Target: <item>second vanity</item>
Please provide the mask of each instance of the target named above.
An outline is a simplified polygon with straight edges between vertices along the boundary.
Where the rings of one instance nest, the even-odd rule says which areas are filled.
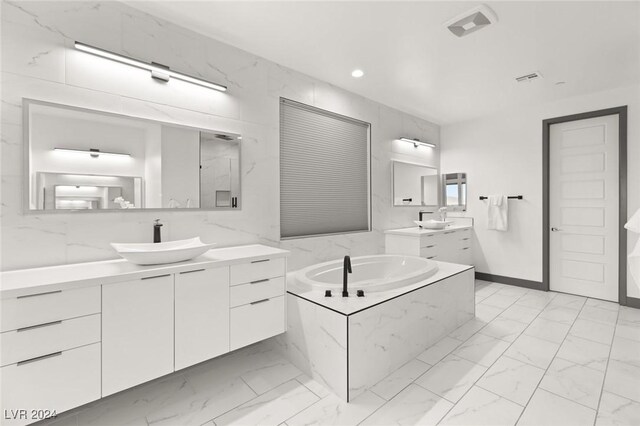
[[[5,424],[28,424],[51,412],[59,413],[285,332],[285,283],[287,251],[259,245],[213,249],[192,260],[168,265],[141,266],[118,260],[29,269],[1,273],[0,376],[2,387],[2,410],[13,410],[13,418]]]
[[[468,265],[472,265],[473,261],[471,239],[473,224],[473,218],[455,218],[454,223],[444,229],[423,229],[416,226],[408,228],[395,229],[385,231],[385,254],[399,254],[419,256],[434,260]]]

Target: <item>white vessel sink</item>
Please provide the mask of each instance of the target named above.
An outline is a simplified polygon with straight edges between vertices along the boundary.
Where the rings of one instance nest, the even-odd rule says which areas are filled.
[[[454,221],[450,220],[447,220],[441,221],[430,219],[432,220],[422,221],[414,221],[419,227],[427,229],[443,229]]]
[[[179,262],[189,260],[202,254],[212,248],[216,244],[206,244],[201,241],[199,237],[194,238],[160,243],[112,243],[111,245],[120,256],[132,263],[140,265],[153,265]]]

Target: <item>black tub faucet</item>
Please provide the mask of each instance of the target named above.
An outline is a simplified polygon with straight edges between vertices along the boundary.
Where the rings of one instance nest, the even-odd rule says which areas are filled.
[[[347,288],[348,280],[348,273],[352,273],[352,270],[350,256],[349,257],[348,255],[344,257],[343,266],[343,286],[342,297],[348,297],[349,295]]]
[[[156,243],[160,243],[161,241],[161,227],[164,225],[160,223],[160,219],[155,219],[154,228],[154,233],[153,242]]]

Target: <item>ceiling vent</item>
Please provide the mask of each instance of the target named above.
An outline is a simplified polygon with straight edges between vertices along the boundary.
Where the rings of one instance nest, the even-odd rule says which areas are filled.
[[[516,81],[519,83],[528,82],[542,78],[542,75],[538,72],[534,72],[529,74],[518,77],[516,77]]]
[[[445,26],[455,35],[459,37],[463,37],[498,21],[497,16],[487,5],[480,5],[456,17],[445,23]]]

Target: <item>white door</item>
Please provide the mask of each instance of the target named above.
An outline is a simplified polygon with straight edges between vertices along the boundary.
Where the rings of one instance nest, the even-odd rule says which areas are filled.
[[[618,286],[619,172],[618,115],[605,116],[550,125],[550,243],[550,290],[558,291],[618,302]]]

